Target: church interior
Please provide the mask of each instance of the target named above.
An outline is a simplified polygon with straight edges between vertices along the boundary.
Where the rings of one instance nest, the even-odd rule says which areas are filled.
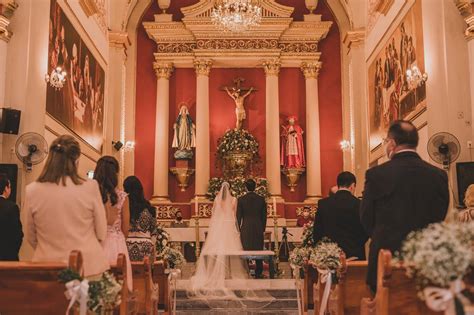
[[[474,0],[0,0],[0,314],[328,314],[459,314],[474,315]],[[201,265],[224,273],[210,275],[206,287],[194,290]],[[243,280],[233,276],[235,260],[247,270]],[[209,295],[210,287],[219,287],[224,295]],[[227,205],[232,222],[220,217]],[[262,203],[263,218],[253,218]],[[228,248],[237,240],[238,254]],[[214,238],[220,250],[210,251]]]

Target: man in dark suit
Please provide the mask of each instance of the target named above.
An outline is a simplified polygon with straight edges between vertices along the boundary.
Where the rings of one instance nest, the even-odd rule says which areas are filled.
[[[263,250],[264,246],[264,234],[266,226],[267,214],[267,207],[265,198],[255,193],[256,184],[254,180],[248,179],[245,184],[248,193],[238,199],[237,210],[237,222],[240,232],[240,236],[242,244],[244,250]],[[262,278],[263,264],[262,260],[256,260],[255,278]]]
[[[5,174],[0,174],[0,252],[0,261],[18,261],[19,259],[18,254],[23,238],[22,226],[20,220],[18,206],[12,201],[8,200],[11,193],[11,183]]]
[[[338,191],[328,198],[321,199],[318,203],[318,209],[316,213],[315,222],[313,229],[313,237],[315,242],[320,241],[324,236],[337,243],[345,253],[347,258],[351,257],[355,257],[360,260],[365,260],[365,249],[364,247],[368,237],[363,227],[360,222],[359,214],[360,204],[360,200],[353,195],[355,191],[356,183],[356,178],[351,172],[341,172],[337,178]]]
[[[380,249],[388,249],[394,252],[400,249],[402,242],[410,232],[421,229],[432,223],[443,221],[447,213],[449,202],[448,180],[446,172],[422,160],[416,152],[419,138],[416,128],[413,124],[407,121],[398,120],[393,122],[389,128],[387,137],[384,141],[385,151],[390,161],[367,171],[364,191],[360,212],[361,221],[372,240],[370,247],[367,281],[372,290],[376,292],[377,270],[377,257]]]

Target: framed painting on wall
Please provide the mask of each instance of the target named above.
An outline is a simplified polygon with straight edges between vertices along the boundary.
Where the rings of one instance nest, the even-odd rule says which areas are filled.
[[[47,83],[46,111],[53,118],[81,138],[95,150],[101,154],[103,141],[105,71],[97,61],[59,5],[56,0],[51,0],[48,55],[48,74],[60,66],[66,73],[66,80],[63,87],[59,91]]]
[[[410,86],[406,74],[407,70],[417,65],[421,73],[425,73],[424,51],[422,21],[421,0],[416,0],[412,6],[393,31],[387,33],[383,38],[369,59],[368,76],[369,129],[370,149],[372,153],[380,148],[389,126],[391,122],[398,119],[413,120],[426,110],[426,85],[422,84],[416,87]]]

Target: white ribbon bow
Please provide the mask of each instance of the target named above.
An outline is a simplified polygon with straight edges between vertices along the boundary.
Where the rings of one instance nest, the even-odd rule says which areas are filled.
[[[425,303],[431,310],[439,312],[444,311],[446,315],[455,314],[454,299],[464,288],[464,282],[460,279],[451,282],[449,289],[440,288],[436,287],[428,287],[423,290],[424,295],[426,299]]]
[[[89,281],[86,279],[80,281],[76,279],[68,282],[65,285],[67,289],[65,293],[66,297],[70,300],[66,314],[67,315],[72,307],[77,300],[80,306],[80,315],[86,315],[87,311],[87,303],[89,298],[88,294],[89,286]]]
[[[179,269],[168,269],[169,274],[168,277],[168,282],[170,285],[171,287],[171,281],[173,284],[173,290],[169,292],[171,298],[171,294],[173,297],[172,314],[175,314],[176,310],[176,302],[177,284],[177,280],[179,277],[181,273],[181,270]]]
[[[336,271],[334,271],[327,269],[323,269],[317,268],[319,275],[321,283],[326,283],[324,290],[323,296],[320,302],[320,308],[319,315],[324,315],[328,302],[330,290],[332,283],[332,274]]]

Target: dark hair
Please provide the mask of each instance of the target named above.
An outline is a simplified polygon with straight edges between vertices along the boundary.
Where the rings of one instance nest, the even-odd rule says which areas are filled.
[[[96,167],[94,171],[94,179],[98,182],[102,198],[104,205],[109,199],[113,206],[118,202],[118,196],[115,190],[118,184],[118,180],[119,164],[115,158],[111,156],[102,156],[97,162]]]
[[[419,139],[418,132],[415,126],[411,122],[403,120],[395,120],[390,126],[388,132],[388,137],[394,140],[397,146],[405,146],[409,148],[414,149],[418,146]]]
[[[3,194],[5,191],[6,187],[9,187],[11,185],[10,182],[10,181],[6,174],[2,173],[0,173],[0,194]]]
[[[337,186],[346,188],[351,186],[352,184],[356,184],[356,177],[350,172],[344,171],[339,174],[337,178]]]
[[[251,179],[247,179],[245,182],[245,186],[247,190],[247,191],[251,192],[255,191],[256,185],[256,184],[255,180]]]
[[[141,214],[147,208],[151,215],[155,218],[156,214],[156,209],[151,205],[149,201],[145,199],[143,187],[139,179],[135,176],[130,176],[125,179],[123,184],[125,192],[128,194],[130,206],[130,223],[134,222],[139,219]]]
[[[66,185],[66,178],[70,177],[74,184],[77,185],[84,183],[84,179],[78,175],[77,166],[77,161],[81,153],[80,146],[77,140],[69,135],[62,135],[55,139],[52,143],[49,149],[49,153],[44,167],[37,181],[43,183],[47,182],[59,184],[61,180],[63,185]]]

